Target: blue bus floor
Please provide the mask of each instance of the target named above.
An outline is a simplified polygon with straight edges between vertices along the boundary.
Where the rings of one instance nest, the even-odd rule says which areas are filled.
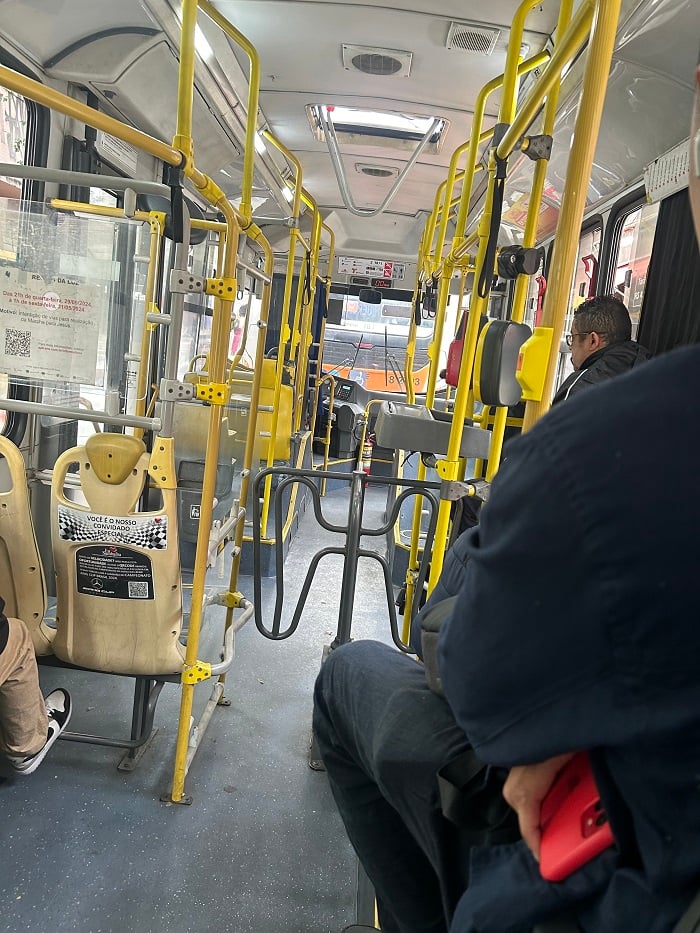
[[[134,773],[116,771],[122,750],[60,740],[34,775],[9,779],[0,786],[2,862],[0,874],[1,933],[77,931],[84,933],[334,933],[355,920],[356,861],[336,812],[325,774],[310,770],[307,763],[313,686],[324,646],[335,636],[342,558],[324,558],[297,633],[287,640],[275,643],[260,636],[252,621],[236,636],[236,656],[227,678],[226,695],[233,705],[217,709],[187,778],[186,790],[194,798],[191,806],[165,805],[158,798],[170,788],[180,694],[178,686],[166,683],[158,702],[155,721],[157,733]],[[73,694],[73,731],[125,737],[129,735],[133,679],[40,666],[43,692],[64,684]],[[353,635],[389,641],[388,615],[380,568],[375,561],[360,560]],[[311,556],[334,536],[319,530],[310,509],[303,517],[285,564],[285,615],[290,615]],[[214,608],[208,613],[199,657],[217,659],[224,609]],[[347,497],[342,490],[325,498],[331,520],[344,521]],[[384,506],[379,491],[368,491],[366,521],[379,524]],[[264,580],[263,613],[269,623],[274,597],[274,579]],[[205,684],[195,690],[195,717],[202,708],[210,692]],[[225,588],[230,567],[227,561],[223,580],[210,570],[212,588]],[[241,577],[238,588],[252,601],[252,578]],[[381,550],[384,539],[371,538],[364,545]]]

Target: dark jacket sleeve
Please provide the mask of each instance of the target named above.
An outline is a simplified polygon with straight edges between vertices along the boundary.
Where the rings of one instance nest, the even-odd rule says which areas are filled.
[[[478,528],[467,541],[467,567],[457,609],[441,630],[440,669],[445,694],[458,721],[485,762],[506,766],[535,762],[575,749],[622,745],[666,733],[696,719],[700,703],[700,687],[697,676],[697,621],[700,605],[695,548],[689,544],[688,530],[700,526],[700,498],[687,492],[697,486],[698,438],[687,433],[688,450],[678,460],[665,498],[664,521],[651,521],[641,505],[658,463],[659,451],[668,449],[696,415],[697,351],[668,355],[550,412],[525,436],[512,442],[510,457],[498,473]],[[656,427],[652,441],[647,430],[650,418]]]
[[[466,569],[467,542],[472,530],[471,528],[458,537],[455,543],[445,554],[442,571],[436,585],[424,605],[416,615],[411,625],[410,642],[410,648],[421,658],[421,620],[426,611],[437,603],[460,592]]]
[[[535,430],[512,444],[509,460],[503,465],[493,485],[491,499],[482,512],[482,522],[467,544],[468,567],[459,596],[459,609],[443,628],[440,647],[440,670],[445,694],[457,719],[480,756],[489,763],[507,766],[543,760],[568,749],[565,716],[558,710],[552,723],[547,721],[547,708],[567,692],[571,697],[571,712],[575,714],[578,700],[588,703],[592,681],[604,684],[606,673],[595,649],[594,627],[580,623],[595,612],[583,587],[578,593],[562,555],[579,549],[585,533],[571,504],[566,479],[567,466],[553,449],[544,449],[547,438]],[[572,412],[562,412],[568,420]]]

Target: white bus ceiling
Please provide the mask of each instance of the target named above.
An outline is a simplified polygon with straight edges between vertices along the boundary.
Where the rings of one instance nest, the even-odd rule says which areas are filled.
[[[408,0],[390,5],[374,0],[349,3],[318,0],[215,0],[214,4],[257,48],[261,62],[260,127],[266,127],[301,160],[305,185],[337,235],[336,252],[414,260],[425,217],[456,147],[469,136],[474,99],[482,86],[503,71],[509,28],[517,0],[495,0],[486,6],[476,0],[445,0],[441,3]],[[93,90],[105,112],[120,115],[169,142],[174,132],[177,70],[174,48],[177,21],[167,0],[121,0],[115,3],[68,0],[58,5],[52,0],[0,0],[0,32],[4,47],[60,89],[67,81]],[[589,191],[590,207],[628,187],[668,141],[678,142],[686,135],[698,25],[697,0],[625,0],[623,7],[604,118]],[[327,149],[311,132],[307,109],[312,103],[443,117],[449,124],[438,154],[425,149],[385,213],[373,218],[357,217],[345,208]],[[214,57],[200,44],[194,126],[197,166],[212,176],[231,198],[239,193],[248,62],[201,12],[198,23]],[[340,147],[351,196],[358,207],[372,209],[380,205],[412,152],[390,143],[340,136]],[[554,204],[561,190],[581,69],[575,64],[564,82],[547,195]],[[343,44],[412,53],[409,76],[371,76],[343,63]],[[256,217],[283,217],[286,205],[267,165],[274,158],[278,169],[286,167],[279,155],[267,153],[256,160]],[[478,23],[501,30],[491,55],[447,49],[448,32],[453,21]],[[558,4],[546,0],[527,17],[524,39],[528,57],[546,47],[555,24]],[[499,94],[494,92],[487,104],[485,127],[495,123]],[[288,243],[285,228],[265,227],[280,250]],[[390,169],[390,177],[361,174],[357,164]],[[514,182],[532,169],[523,158],[511,175]]]

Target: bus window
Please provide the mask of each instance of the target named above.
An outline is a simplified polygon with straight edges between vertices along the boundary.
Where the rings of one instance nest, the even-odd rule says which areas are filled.
[[[112,208],[117,207],[118,203],[117,195],[108,190],[96,188],[90,188],[89,203],[93,205],[102,206]]]
[[[564,336],[570,332],[574,313],[579,304],[591,297],[595,297],[598,277],[598,267],[602,235],[602,222],[587,228],[582,234],[580,238],[574,277],[568,308],[563,330],[555,386],[556,388],[571,374],[572,370],[569,350],[565,343]]]
[[[323,370],[345,379],[352,379],[371,390],[405,393],[404,372],[406,343],[413,310],[411,291],[389,290],[381,295],[381,303],[374,304],[360,300],[359,289],[352,295],[348,286],[332,286],[330,296],[339,312],[340,324],[326,324],[323,352]],[[434,321],[424,310],[417,330],[413,371],[415,392],[425,391],[429,366],[428,347],[431,341]]]
[[[618,250],[612,264],[614,270],[613,293],[627,305],[632,321],[632,338],[636,339],[646,280],[659,210],[659,202],[652,204],[645,204],[626,213],[617,222],[620,229]]]
[[[26,136],[28,121],[27,105],[25,99],[14,92],[4,89],[0,89],[0,161],[7,163],[24,164]],[[4,177],[0,177],[0,197],[20,199],[22,183],[20,179]]]
[[[23,97],[7,89],[0,88],[0,161],[20,165],[24,164],[29,120],[27,104]],[[0,243],[0,263],[15,263],[17,259],[19,224],[10,223],[5,225]],[[22,191],[22,183],[20,179],[3,176],[0,179],[0,198],[7,209],[19,210]],[[13,426],[25,423],[23,419],[19,419],[17,415],[0,409],[0,434],[14,435]],[[6,374],[0,374],[0,398],[7,398],[11,387]]]

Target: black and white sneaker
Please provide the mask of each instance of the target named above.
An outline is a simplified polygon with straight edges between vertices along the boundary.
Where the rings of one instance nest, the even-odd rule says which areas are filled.
[[[59,688],[54,690],[45,698],[45,702],[48,719],[48,730],[46,743],[38,752],[31,756],[24,758],[9,757],[9,763],[16,772],[26,775],[34,772],[42,762],[51,747],[65,728],[70,718],[71,712],[71,701],[69,693],[65,689]]]

